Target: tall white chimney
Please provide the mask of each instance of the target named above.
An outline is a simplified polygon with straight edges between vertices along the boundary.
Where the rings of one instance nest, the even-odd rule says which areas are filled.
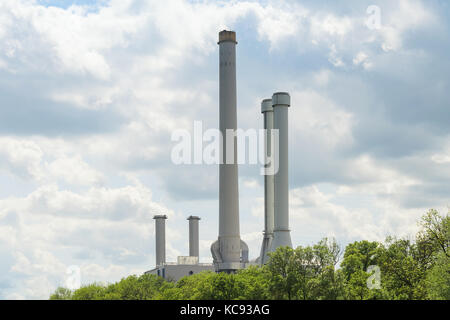
[[[194,216],[190,215],[187,219],[189,222],[189,256],[192,256],[199,257],[199,222],[200,218],[198,216]]]
[[[274,175],[266,174],[264,177],[264,224],[263,241],[262,243],[259,261],[261,265],[265,264],[268,259],[267,253],[271,251],[271,246],[273,238],[274,220]],[[264,146],[265,148],[265,166],[266,168],[273,164],[268,163],[272,155],[271,154],[272,141],[271,137],[273,126],[273,114],[272,99],[264,99],[261,104],[261,111],[264,116],[265,142]]]
[[[278,92],[273,94],[272,101],[274,116],[274,129],[278,129],[279,139],[279,160],[278,171],[274,177],[274,238],[272,244],[272,251],[281,246],[287,246],[292,247],[289,226],[289,193],[288,170],[288,110],[290,106],[290,97],[288,93],[284,92]]]
[[[239,216],[238,177],[237,152],[237,140],[235,135],[237,127],[237,112],[236,107],[237,103],[236,90],[236,32],[223,30],[219,34],[219,118],[219,125],[223,140],[221,148],[221,158],[222,162],[219,166],[219,236],[217,241],[212,244],[211,249],[215,266],[217,271],[232,272],[241,268],[244,263],[248,262],[248,249],[245,243],[240,239]],[[232,137],[228,136],[231,131]]]
[[[168,217],[165,215],[156,215],[152,218],[155,219],[155,236],[156,266],[160,266],[164,264],[165,264],[166,260],[165,249],[165,221]]]

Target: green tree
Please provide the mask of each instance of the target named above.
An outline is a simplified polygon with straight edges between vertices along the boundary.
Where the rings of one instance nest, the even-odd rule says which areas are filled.
[[[379,293],[371,292],[376,289],[369,289],[367,283],[368,278],[371,276],[367,271],[370,265],[377,265],[379,257],[379,249],[381,244],[377,242],[371,242],[364,240],[348,244],[345,250],[343,260],[341,264],[342,272],[345,282],[345,297],[352,300],[357,299],[362,300],[376,297]]]
[[[133,275],[121,280],[117,283],[109,285],[105,290],[106,298],[110,299],[131,300],[150,300],[158,298],[161,294],[161,292],[173,286],[173,283],[165,280],[157,275],[149,274],[145,274],[140,276]]]
[[[206,300],[204,293],[209,290],[204,285],[208,285],[208,279],[214,274],[211,272],[204,272],[190,276],[184,277],[178,280],[172,288],[167,288],[161,292],[160,298],[166,300]]]
[[[162,292],[162,299],[187,300],[209,300],[232,299],[236,299],[239,293],[236,281],[233,277],[235,275],[222,273],[216,273],[209,271],[205,271],[200,273],[189,276],[182,277],[175,285],[173,288],[168,288]]]
[[[381,276],[383,288],[387,290],[390,296],[396,299],[424,299],[426,295],[424,279],[428,266],[421,263],[421,260],[419,259],[418,246],[410,240],[388,237],[386,241],[386,245],[381,248],[378,262],[380,266],[382,274]]]
[[[421,218],[420,224],[422,228],[418,235],[417,242],[427,249],[427,268],[426,281],[427,298],[432,299],[437,299],[450,300],[450,254],[449,250],[450,240],[450,216],[448,212],[445,216],[441,216],[436,210],[432,209]]]
[[[344,281],[342,273],[336,271],[336,266],[340,260],[341,252],[341,248],[334,239],[324,238],[317,244],[312,247],[312,260],[308,263],[313,266],[309,281],[309,294],[304,294],[305,298],[308,295],[310,299],[327,300],[343,299]]]
[[[71,300],[72,298],[72,291],[69,289],[62,287],[58,287],[52,295],[51,293],[50,300]]]
[[[106,289],[104,285],[96,283],[92,283],[94,284],[85,285],[74,291],[72,298],[74,300],[101,300],[105,299],[105,289]]]
[[[238,298],[243,288],[242,283],[238,282],[235,274],[222,273],[217,274],[213,277],[211,285],[212,289],[211,294],[211,299],[216,300],[233,300]]]
[[[269,288],[268,280],[270,274],[268,270],[265,266],[261,267],[257,266],[251,266],[247,268],[240,270],[235,276],[240,288],[242,289],[240,293],[238,299],[243,300],[267,300],[271,299]]]
[[[427,298],[434,300],[450,300],[450,260],[445,254],[441,252],[437,256],[435,264],[428,272],[426,278]]]
[[[450,258],[450,216],[448,212],[446,216],[441,216],[435,209],[431,209],[423,216],[420,222],[422,229],[419,233],[418,236],[419,241],[422,241],[431,245],[435,252],[441,252],[448,258]]]
[[[274,299],[295,299],[296,295],[297,277],[298,271],[295,262],[294,251],[291,247],[278,247],[274,252],[269,253],[269,260],[267,266],[270,275],[269,278],[269,290]]]
[[[158,299],[162,296],[164,291],[174,287],[173,283],[165,280],[157,275],[145,274],[140,276],[132,275],[126,278],[121,279],[119,282],[107,285],[100,284],[96,283],[84,286],[74,291],[71,297],[74,300],[145,300]],[[65,290],[59,289],[50,297],[59,297]]]
[[[340,300],[344,299],[344,278],[342,272],[339,270],[335,270],[332,266],[328,266],[323,269],[321,273],[310,279],[310,285],[309,283],[310,292],[308,295],[309,299],[320,300]]]
[[[275,299],[300,299],[304,300],[321,299],[342,299],[343,293],[343,277],[336,272],[336,266],[339,260],[340,254],[340,248],[334,239],[330,240],[326,238],[313,246],[298,247],[294,250],[288,247],[278,248],[274,253],[270,254],[270,258],[267,267],[270,275],[269,286],[269,290]]]

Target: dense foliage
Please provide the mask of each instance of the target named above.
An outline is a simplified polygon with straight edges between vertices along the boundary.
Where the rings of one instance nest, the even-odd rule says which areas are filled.
[[[347,245],[342,255],[341,249],[334,239],[325,239],[312,246],[300,246],[295,249],[283,247],[270,254],[269,263],[263,267],[252,266],[235,274],[205,272],[185,277],[176,282],[167,281],[155,275],[130,276],[116,283],[107,285],[95,284],[84,286],[73,292],[64,288],[58,288],[49,299],[93,300],[98,299],[187,299],[299,299],[303,300],[366,299],[450,299],[450,215],[440,216],[436,210],[431,210],[420,220],[421,228],[414,241],[388,237],[384,243],[377,242],[359,241]]]

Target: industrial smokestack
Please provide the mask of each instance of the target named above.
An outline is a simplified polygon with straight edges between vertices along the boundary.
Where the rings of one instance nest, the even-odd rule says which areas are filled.
[[[264,223],[263,242],[261,248],[259,263],[262,265],[266,263],[268,259],[267,253],[271,251],[271,246],[273,238],[274,220],[274,175],[266,174],[264,177],[264,200],[265,198],[264,207]],[[264,146],[265,148],[265,167],[272,165],[268,162],[271,157],[272,139],[271,135],[273,127],[273,114],[272,99],[264,99],[261,104],[261,111],[264,116],[265,142]]]
[[[197,216],[190,216],[186,219],[189,220],[189,256],[192,256],[199,257],[199,222],[200,218]]]
[[[211,250],[215,266],[217,271],[233,272],[242,267],[242,263],[248,262],[248,247],[240,240],[239,217],[238,176],[236,134],[237,124],[237,114],[236,107],[237,103],[236,90],[236,32],[223,30],[219,34],[219,100],[219,125],[223,140],[221,148],[221,164],[219,164],[219,236],[217,241],[213,243]]]
[[[272,251],[281,246],[287,246],[292,247],[289,226],[289,194],[288,171],[288,109],[290,106],[290,97],[288,93],[283,92],[273,93],[272,101],[274,116],[274,129],[278,129],[279,139],[279,162],[278,171],[274,177],[274,238],[272,244]]]
[[[160,266],[164,264],[165,264],[166,260],[165,251],[165,221],[168,217],[165,215],[156,215],[152,218],[155,219],[155,236],[156,258],[156,266]]]

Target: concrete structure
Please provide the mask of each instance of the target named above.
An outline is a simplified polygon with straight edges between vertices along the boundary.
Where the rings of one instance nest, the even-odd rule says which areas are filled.
[[[215,268],[214,268],[213,264],[205,264],[201,263],[193,264],[181,264],[170,262],[165,264],[144,273],[146,274],[154,274],[162,277],[168,280],[178,281],[182,277],[191,275],[199,273],[203,271],[210,271],[214,272]]]
[[[199,222],[200,218],[197,216],[190,216],[186,219],[189,221],[189,255],[192,257],[199,257]]]
[[[268,259],[267,253],[271,251],[271,247],[273,238],[274,220],[274,175],[265,173],[264,178],[264,223],[263,240],[260,254],[258,262],[262,265],[266,263]],[[265,141],[264,145],[265,151],[265,168],[267,168],[271,165],[269,161],[271,155],[272,143],[271,137],[273,126],[273,114],[272,99],[264,99],[261,104],[261,111],[264,116]]]
[[[273,94],[272,101],[274,116],[274,129],[278,129],[279,139],[278,171],[274,177],[274,237],[271,250],[274,250],[281,246],[287,246],[292,247],[289,226],[289,193],[288,170],[288,110],[290,106],[290,97],[288,93],[284,92],[278,92]]]
[[[145,274],[154,274],[162,277],[168,280],[172,280],[176,281],[183,277],[204,271],[215,271],[213,264],[203,263],[199,263],[198,228],[198,222],[200,218],[196,216],[191,216],[188,218],[189,222],[190,237],[190,256],[180,256],[177,258],[177,262],[166,262],[165,253],[165,221],[168,217],[165,215],[154,215],[155,223],[156,261],[156,265],[154,269],[145,272]]]
[[[162,265],[166,262],[165,251],[165,221],[168,217],[165,215],[156,215],[152,218],[155,219],[155,240],[156,262],[156,266]]]
[[[222,162],[219,166],[219,233],[218,240],[212,244],[211,249],[214,263],[217,271],[232,272],[244,267],[248,260],[248,247],[240,238],[239,215],[238,176],[236,132],[237,126],[237,112],[236,107],[237,103],[236,88],[236,32],[223,30],[219,34],[219,124],[219,128],[222,134],[223,140],[221,148],[221,155]]]

